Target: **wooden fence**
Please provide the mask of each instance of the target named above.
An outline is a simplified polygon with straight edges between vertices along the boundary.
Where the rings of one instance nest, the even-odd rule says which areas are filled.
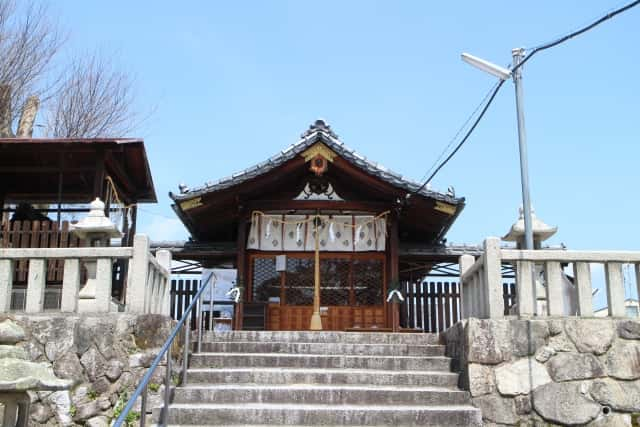
[[[71,248],[84,246],[82,241],[76,237],[69,231],[69,221],[62,222],[60,228],[56,222],[46,221],[9,221],[0,225],[0,248]],[[63,260],[51,260],[47,266],[46,284],[61,284],[64,266]],[[22,260],[16,263],[13,281],[17,285],[26,285],[28,270],[28,260]]]
[[[460,292],[459,282],[431,282],[425,281],[416,283],[404,282],[402,291],[405,296],[405,301],[401,308],[401,320],[403,328],[420,329],[426,332],[441,332],[447,329],[461,319]],[[503,292],[505,315],[516,300],[514,283],[503,283]]]
[[[183,314],[191,303],[201,284],[200,279],[171,279],[170,302],[170,314],[173,319],[178,320],[183,316]],[[202,300],[204,307],[199,304],[193,309],[190,315],[190,327],[193,331],[197,326],[198,313],[202,313],[200,317],[204,330],[210,330],[213,326],[211,315],[216,313],[209,306],[209,291],[205,291]],[[218,307],[226,305],[231,307],[235,304],[231,301],[220,301],[214,300],[214,306]]]

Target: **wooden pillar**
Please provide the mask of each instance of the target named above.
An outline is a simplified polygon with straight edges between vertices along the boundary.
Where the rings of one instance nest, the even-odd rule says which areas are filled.
[[[137,203],[131,207],[131,223],[129,229],[128,238],[128,242],[127,246],[131,246],[133,242],[134,237],[135,237],[137,221]]]
[[[236,264],[237,272],[236,285],[242,287],[239,301],[235,308],[234,322],[235,324],[235,330],[242,330],[243,324],[243,302],[246,296],[245,293],[248,288],[245,282],[246,274],[246,221],[247,217],[243,214],[241,214],[238,219],[237,240],[237,251]]]
[[[395,212],[388,216],[390,220],[389,237],[389,256],[390,266],[389,270],[390,274],[389,283],[399,284],[399,239],[398,220],[398,216]],[[391,314],[392,329],[396,333],[399,329],[399,308],[397,303],[392,303]],[[386,293],[385,295],[385,302],[386,300]]]
[[[92,199],[99,198],[104,201],[104,192],[105,170],[105,155],[104,150],[99,150],[97,153],[95,170],[93,190],[93,195]]]
[[[310,330],[323,330],[320,312],[320,267],[319,244],[319,223],[320,221],[318,215],[314,221],[315,232],[314,241],[315,247],[314,270],[314,288],[313,311],[310,323]]]

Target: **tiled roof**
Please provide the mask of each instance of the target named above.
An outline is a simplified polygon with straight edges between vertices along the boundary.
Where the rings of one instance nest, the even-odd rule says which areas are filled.
[[[321,142],[347,161],[371,175],[375,176],[396,187],[411,192],[415,192],[421,184],[409,180],[379,164],[368,159],[345,145],[338,137],[324,120],[318,119],[301,136],[300,140],[265,161],[237,173],[214,182],[208,182],[197,188],[184,190],[179,194],[169,194],[176,201],[183,200],[229,188],[264,174],[292,159],[316,143]],[[456,205],[462,203],[464,199],[430,190],[426,187],[420,190],[417,194]]]

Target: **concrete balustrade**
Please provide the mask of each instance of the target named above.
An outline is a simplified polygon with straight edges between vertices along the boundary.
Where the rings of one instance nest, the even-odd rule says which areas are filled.
[[[95,281],[95,296],[91,296],[90,312],[103,312],[114,311],[111,297],[113,262],[118,259],[127,260],[128,272],[125,306],[127,312],[143,314],[168,314],[170,301],[170,278],[171,252],[164,250],[158,251],[156,258],[149,252],[149,238],[143,235],[135,235],[134,247],[31,248],[25,249],[14,248],[0,249],[0,313],[10,311],[13,287],[14,266],[18,261],[29,260],[29,267],[26,292],[25,313],[37,313],[43,311],[47,270],[47,263],[52,260],[64,260],[63,283],[62,283],[60,311],[65,312],[88,311],[80,309],[81,291],[81,266],[83,262],[96,262],[95,277]]]
[[[640,252],[622,251],[525,250],[511,249],[500,249],[500,239],[494,237],[484,240],[484,253],[476,259],[469,255],[463,255],[460,259],[461,304],[463,318],[499,318],[504,316],[504,304],[501,265],[507,263],[516,266],[517,301],[513,315],[530,316],[535,315],[536,299],[546,299],[547,312],[538,315],[561,316],[566,315],[565,310],[567,294],[562,290],[563,272],[563,265],[573,265],[573,278],[576,306],[576,315],[583,317],[593,317],[592,294],[592,281],[590,263],[603,264],[605,268],[606,288],[609,317],[625,317],[625,298],[623,272],[623,264],[630,264],[634,266],[637,287],[640,294]],[[537,295],[535,291],[534,274],[536,267],[544,273],[545,291],[547,295]]]

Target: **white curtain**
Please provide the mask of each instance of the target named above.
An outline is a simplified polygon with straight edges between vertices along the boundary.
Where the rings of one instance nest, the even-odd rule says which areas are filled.
[[[385,251],[386,245],[386,221],[385,217],[377,218],[371,215],[338,215],[332,216],[320,215],[321,224],[319,228],[319,246],[321,251],[340,252]],[[300,215],[254,215],[247,243],[247,248],[264,251],[315,251],[315,229],[313,221],[308,220],[316,216]]]

